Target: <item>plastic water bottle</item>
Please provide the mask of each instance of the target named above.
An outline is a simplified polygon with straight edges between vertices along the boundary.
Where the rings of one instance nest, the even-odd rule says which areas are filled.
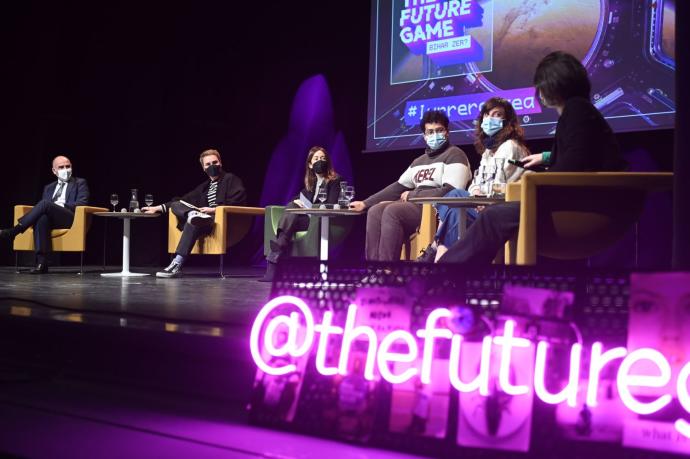
[[[138,191],[137,189],[131,189],[131,198],[129,204],[129,212],[135,212],[139,210]]]
[[[343,209],[347,209],[349,204],[346,193],[347,182],[341,180],[340,185],[340,191],[338,199],[338,208]]]

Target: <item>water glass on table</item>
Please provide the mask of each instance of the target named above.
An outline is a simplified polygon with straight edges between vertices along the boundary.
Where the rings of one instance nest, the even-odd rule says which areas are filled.
[[[492,184],[490,197],[496,198],[500,198],[505,197],[506,188],[506,184],[502,182],[498,182],[494,181]]]
[[[117,212],[116,207],[119,202],[119,195],[114,193],[110,195],[110,202],[113,207],[113,212]]]
[[[151,207],[154,201],[153,196],[152,194],[145,194],[145,196],[144,200],[146,204],[147,207]]]
[[[317,197],[318,201],[321,203],[320,208],[325,208],[325,204],[324,204],[327,198],[327,191],[324,187],[319,190]]]
[[[355,191],[354,186],[346,186],[345,189],[344,195],[347,201],[347,205],[345,208],[347,209],[354,198],[355,194]]]

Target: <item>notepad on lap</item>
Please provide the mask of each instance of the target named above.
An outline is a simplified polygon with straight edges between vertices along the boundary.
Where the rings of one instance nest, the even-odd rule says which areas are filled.
[[[309,209],[313,207],[313,203],[302,193],[300,193],[299,200],[303,205],[303,207]]]
[[[201,211],[201,209],[185,201],[181,200],[179,202],[184,205],[194,210]]]

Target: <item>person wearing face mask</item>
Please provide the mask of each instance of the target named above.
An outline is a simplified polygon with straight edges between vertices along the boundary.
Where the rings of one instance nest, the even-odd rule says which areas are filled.
[[[20,218],[17,225],[12,228],[0,230],[0,238],[10,239],[32,227],[34,228],[34,238],[36,254],[36,266],[28,272],[35,275],[45,273],[49,270],[46,261],[47,253],[51,248],[51,241],[50,237],[52,229],[70,228],[74,219],[74,213],[76,206],[87,205],[89,198],[89,190],[86,180],[72,176],[72,163],[66,156],[56,156],[52,162],[52,172],[58,179],[47,185],[44,189],[41,200],[26,214]]]
[[[449,119],[443,111],[427,111],[419,124],[427,146],[424,154],[415,159],[397,181],[363,201],[351,202],[351,208],[360,211],[367,209],[366,246],[366,259],[371,260],[391,261],[399,258],[404,242],[420,226],[423,206],[407,201],[411,197],[436,197],[443,196],[453,189],[465,187],[471,178],[469,163],[465,153],[459,148],[450,144],[448,137]]]
[[[166,212],[170,210],[178,219],[178,227],[182,232],[174,257],[169,266],[156,273],[156,277],[171,278],[180,276],[182,267],[186,258],[191,252],[198,238],[211,233],[213,229],[216,207],[220,205],[228,205],[241,206],[246,204],[246,193],[242,180],[235,175],[223,170],[220,153],[214,149],[208,149],[201,153],[199,159],[200,164],[208,179],[180,198],[176,198],[167,203],[149,207],[143,207],[142,211],[146,213]]]
[[[319,146],[315,146],[310,149],[306,159],[304,182],[304,187],[300,192],[286,207],[289,208],[306,207],[302,199],[306,199],[309,203],[317,203],[319,190],[326,189],[326,199],[323,204],[336,204],[339,199],[341,178],[335,171],[330,158],[325,148]],[[270,241],[270,251],[267,257],[267,270],[264,277],[258,280],[266,283],[272,281],[275,275],[276,265],[279,260],[288,251],[294,234],[299,231],[307,231],[309,224],[309,217],[305,215],[300,215],[288,213],[283,213],[278,224],[276,238]]]
[[[576,172],[623,171],[626,165],[611,127],[590,100],[591,85],[586,69],[576,57],[561,51],[555,51],[544,57],[538,65],[534,77],[534,85],[543,105],[555,109],[559,114],[554,141],[549,158],[549,172]],[[520,202],[507,202],[490,206],[481,212],[463,239],[452,245],[445,254],[438,259],[438,263],[453,263],[479,265],[489,265],[505,242],[516,234],[519,226]],[[523,158],[530,166],[542,165],[545,158],[543,154],[533,154]]]
[[[529,154],[524,138],[524,133],[514,109],[508,100],[498,97],[494,97],[487,100],[482,106],[476,120],[475,139],[474,144],[476,151],[482,155],[479,166],[468,189],[455,189],[448,193],[447,197],[485,196],[490,194],[490,187],[493,182],[507,183],[519,180],[525,170],[509,163],[508,159],[521,160]],[[440,222],[433,242],[416,261],[432,262],[446,251],[448,247],[457,241],[459,228],[459,209],[437,204],[436,208]],[[467,214],[468,225],[474,221],[478,214],[476,209],[468,209]]]

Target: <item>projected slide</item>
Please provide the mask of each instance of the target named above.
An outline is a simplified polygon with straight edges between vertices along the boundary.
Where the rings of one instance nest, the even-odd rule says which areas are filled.
[[[424,112],[433,109],[445,110],[451,121],[451,142],[458,144],[472,144],[475,119],[483,101],[495,95],[511,100],[529,139],[553,136],[558,115],[554,110],[542,107],[532,85],[534,70],[542,57],[554,50],[567,51],[580,58],[588,71],[592,82],[592,101],[617,132],[667,128],[673,127],[675,110],[674,78],[675,74],[675,0],[372,0],[371,46],[367,151],[391,150],[424,147],[418,126]]]

